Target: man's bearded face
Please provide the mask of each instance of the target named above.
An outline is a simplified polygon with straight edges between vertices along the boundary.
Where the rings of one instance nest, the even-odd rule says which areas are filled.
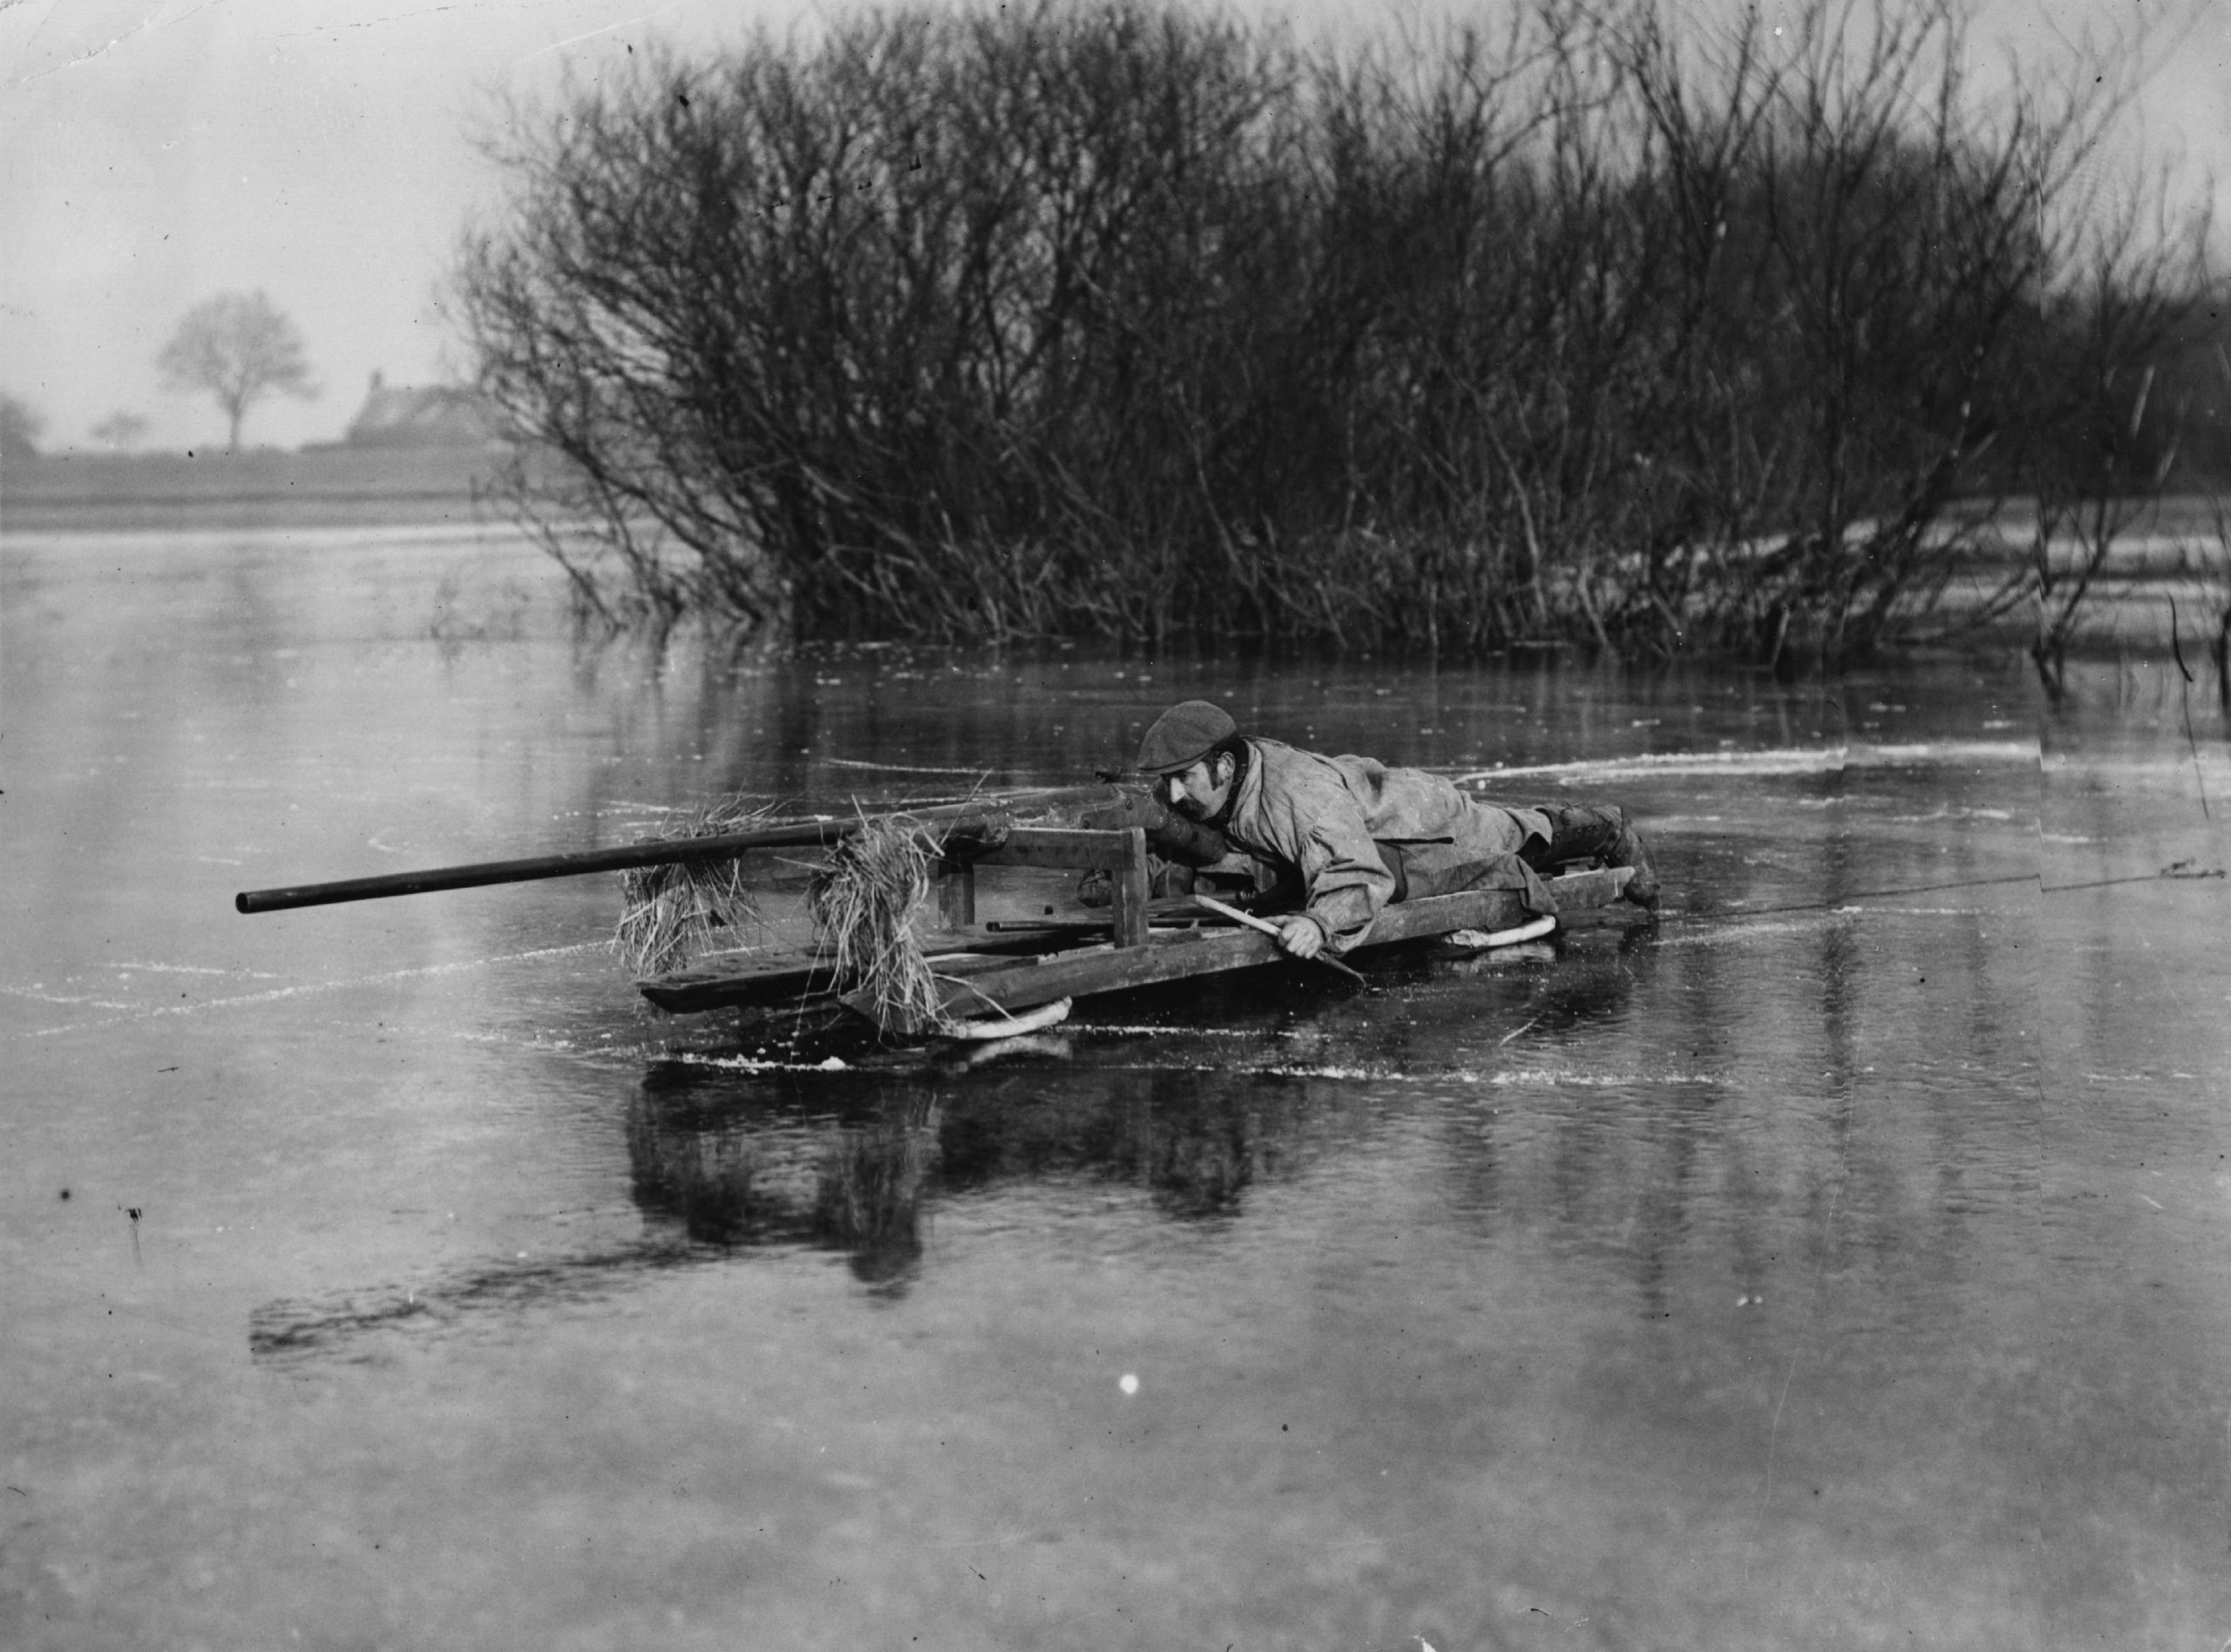
[[[1222,809],[1230,790],[1232,769],[1231,759],[1227,755],[1204,759],[1178,772],[1163,776],[1157,783],[1156,793],[1177,812],[1195,821],[1205,821]]]

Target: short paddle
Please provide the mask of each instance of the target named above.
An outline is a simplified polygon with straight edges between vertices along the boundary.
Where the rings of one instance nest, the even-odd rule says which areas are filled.
[[[1279,926],[1210,897],[1196,893],[1191,897],[1197,904],[1240,924],[1275,938],[1282,934]],[[1365,984],[1365,979],[1359,972],[1335,958],[1320,952],[1307,960],[1323,965],[1360,984]]]

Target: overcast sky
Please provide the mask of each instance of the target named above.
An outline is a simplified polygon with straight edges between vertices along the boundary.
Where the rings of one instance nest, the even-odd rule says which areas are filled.
[[[765,0],[0,0],[0,384],[44,417],[48,450],[90,444],[89,428],[119,410],[146,416],[153,444],[176,448],[222,442],[225,423],[214,405],[160,390],[152,362],[183,311],[217,291],[264,289],[301,327],[322,392],[313,401],[266,403],[250,414],[245,440],[288,446],[337,437],[358,407],[375,369],[397,383],[433,383],[461,364],[434,299],[460,227],[495,186],[467,139],[497,88],[531,92],[598,70],[652,35],[709,46],[762,19],[781,28],[843,9]],[[1985,0],[1975,34],[1977,56],[2047,60],[2061,37],[2181,8],[2185,20],[2155,40],[2159,62],[2126,143],[2183,154],[2182,186],[2196,200],[2213,186],[2231,220],[2231,0]],[[1305,30],[1336,17],[1353,28],[1398,0],[1314,0],[1274,8]],[[1673,13],[1708,20],[1741,0],[1677,0]],[[1429,0],[1399,0],[1411,13],[1435,9]]]

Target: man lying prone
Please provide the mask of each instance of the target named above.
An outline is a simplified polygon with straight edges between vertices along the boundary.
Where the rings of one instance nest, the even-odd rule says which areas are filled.
[[[1645,908],[1655,908],[1658,890],[1643,843],[1615,806],[1503,807],[1471,798],[1442,776],[1353,755],[1326,756],[1263,737],[1242,735],[1230,714],[1207,701],[1190,701],[1171,708],[1147,731],[1136,765],[1153,779],[1155,796],[1179,815],[1222,834],[1232,850],[1253,863],[1258,889],[1283,886],[1300,908],[1278,918],[1280,945],[1298,958],[1343,953],[1365,942],[1384,906],[1404,899],[1481,888],[1521,890],[1528,910],[1545,913],[1556,909],[1541,879],[1570,862],[1596,858],[1634,869],[1624,896]]]

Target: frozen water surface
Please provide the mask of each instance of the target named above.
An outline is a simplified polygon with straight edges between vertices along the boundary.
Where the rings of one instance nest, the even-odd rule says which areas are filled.
[[[577,643],[550,568],[501,535],[394,531],[6,540],[0,985],[0,1643],[28,1648],[1360,1648],[2221,1647],[2231,1633],[2231,972],[2223,967],[2231,769],[2210,684],[2140,664],[2079,672],[2072,708],[2049,711],[2017,666],[1931,660],[1797,687],[1735,672],[1227,664],[873,648],[741,660]],[[1297,742],[1510,775],[1509,796],[1611,796],[1648,824],[1670,893],[1657,937],[1494,960],[1388,959],[1363,994],[1299,968],[1088,1004],[1066,1029],[970,1059],[808,1048],[642,1007],[608,950],[609,878],[239,917],[235,890],[618,842],[727,787],[808,802],[1077,778],[1123,754],[1162,703],[1203,692]]]

